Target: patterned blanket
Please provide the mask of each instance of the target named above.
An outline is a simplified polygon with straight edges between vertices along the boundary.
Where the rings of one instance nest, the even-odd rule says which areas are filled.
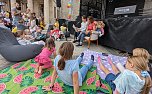
[[[52,91],[48,92],[43,91],[42,88],[45,85],[49,85],[51,80],[51,75],[53,70],[52,68],[50,69],[44,70],[43,74],[41,75],[33,73],[36,66],[36,64],[33,59],[27,61],[18,63],[12,66],[6,68],[2,70],[0,70],[0,94],[57,94],[55,93],[64,94],[73,94],[73,87],[68,86],[63,83],[59,78],[57,78],[53,88]],[[87,75],[83,83],[83,85],[84,86],[80,87],[80,90],[79,94],[97,94],[97,92],[107,94],[112,94],[111,88],[109,86],[105,81],[100,79],[100,78],[96,73],[96,67],[92,67],[87,74]],[[80,67],[82,67],[81,65]]]
[[[89,60],[88,58],[90,58],[92,54],[93,55],[95,56],[95,60],[96,60],[94,64],[96,67],[97,65],[97,74],[103,79],[105,79],[105,75],[106,76],[103,72],[102,69],[101,71],[97,62],[97,58],[99,55],[102,59],[102,61],[105,66],[106,67],[113,73],[112,69],[110,65],[107,60],[107,56],[106,56],[102,53],[97,52],[89,50],[85,50],[84,53],[84,58],[82,62],[83,64],[87,64]],[[110,54],[108,54],[108,57],[110,57],[114,64],[121,63],[123,65],[126,63],[127,57],[123,57]]]

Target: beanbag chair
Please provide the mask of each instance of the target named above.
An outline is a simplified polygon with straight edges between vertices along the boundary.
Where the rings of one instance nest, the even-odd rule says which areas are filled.
[[[33,58],[39,54],[40,53],[43,46],[43,45],[32,44],[26,45],[20,45],[13,34],[12,33],[9,29],[3,26],[0,26],[0,54],[7,60],[13,62],[17,62],[27,60]]]

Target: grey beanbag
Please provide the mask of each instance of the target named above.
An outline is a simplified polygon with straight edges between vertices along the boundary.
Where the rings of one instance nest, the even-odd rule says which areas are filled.
[[[17,62],[27,60],[33,58],[39,54],[40,53],[43,46],[43,45],[32,44],[28,45],[20,45],[16,39],[15,37],[10,30],[5,27],[1,26],[0,27],[0,54],[7,60],[13,62]]]

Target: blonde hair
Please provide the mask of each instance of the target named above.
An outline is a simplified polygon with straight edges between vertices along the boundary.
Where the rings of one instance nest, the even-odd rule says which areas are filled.
[[[146,60],[144,57],[134,56],[133,56],[128,58],[128,63],[130,63],[134,64],[135,69],[136,69],[142,72],[143,71],[147,71],[147,68],[148,64],[144,62],[146,62]],[[145,84],[140,93],[143,94],[148,94],[150,90],[150,89],[152,86],[152,82],[150,76],[146,77],[145,78]]]
[[[150,56],[150,55],[146,49],[142,48],[135,48],[133,51],[133,56],[141,56],[148,60],[149,62]]]

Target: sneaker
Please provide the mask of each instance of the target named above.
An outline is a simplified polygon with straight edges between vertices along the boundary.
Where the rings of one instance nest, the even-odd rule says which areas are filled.
[[[77,44],[79,45],[75,45],[78,46],[82,46],[82,44]]]
[[[95,61],[94,60],[94,55],[91,55],[91,60]]]
[[[80,56],[81,57],[83,58],[84,54],[83,51]]]
[[[78,40],[74,40],[73,43],[80,42]]]

